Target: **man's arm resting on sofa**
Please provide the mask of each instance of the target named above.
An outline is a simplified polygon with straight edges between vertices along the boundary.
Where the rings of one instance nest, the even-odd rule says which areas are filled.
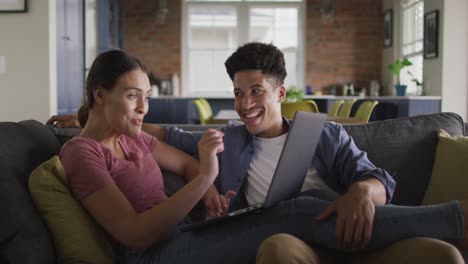
[[[166,129],[157,125],[149,123],[143,123],[142,128],[142,130],[151,135],[155,137],[159,140],[161,141],[165,141],[166,137]]]
[[[202,133],[184,133],[184,131],[179,129],[167,129],[158,125],[149,123],[143,123],[142,130],[155,137],[161,141],[167,142],[167,143],[188,153],[192,155],[197,153],[197,143]],[[52,125],[58,128],[81,128],[76,115],[53,115],[46,123],[46,124]],[[168,133],[170,136],[166,136]],[[198,135],[191,135],[196,134]]]
[[[47,125],[53,125],[58,128],[81,128],[80,124],[76,115],[54,115],[48,119],[46,122]]]
[[[58,128],[81,128],[76,115],[54,115],[48,119],[45,124],[56,126]],[[142,130],[155,137],[161,141],[165,141],[166,135],[166,129],[157,125],[149,123],[143,123]]]

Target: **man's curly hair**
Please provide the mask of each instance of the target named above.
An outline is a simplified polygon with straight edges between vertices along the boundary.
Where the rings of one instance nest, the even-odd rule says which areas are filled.
[[[261,70],[261,72],[274,80],[276,85],[278,86],[284,83],[284,80],[287,74],[285,66],[285,62],[283,53],[277,47],[272,44],[268,44],[256,42],[251,42],[245,44],[237,49],[225,62],[225,66],[231,80],[233,81],[235,73],[245,70]]]

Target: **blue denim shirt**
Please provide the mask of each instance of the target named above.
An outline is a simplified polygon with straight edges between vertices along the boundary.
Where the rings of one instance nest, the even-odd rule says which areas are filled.
[[[397,183],[385,170],[378,168],[368,160],[366,153],[358,149],[354,142],[341,125],[333,122],[326,122],[323,129],[315,154],[309,167],[316,169],[318,174],[330,188],[340,194],[344,194],[353,183],[371,178],[375,178],[381,181],[386,190],[387,204],[391,201]],[[223,194],[232,189],[238,194],[231,204],[231,209],[245,205],[245,198],[242,187],[251,161],[255,152],[253,141],[255,136],[249,133],[243,124],[232,120],[224,129],[224,151],[221,156],[219,190]],[[171,145],[193,155],[198,154],[197,143],[203,132],[187,132],[180,129],[175,126],[167,127],[166,142]],[[284,120],[289,126],[289,120]]]

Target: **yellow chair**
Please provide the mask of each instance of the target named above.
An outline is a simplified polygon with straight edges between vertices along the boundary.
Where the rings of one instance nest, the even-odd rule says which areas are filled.
[[[199,98],[198,100],[201,102],[204,108],[207,113],[207,115],[212,117],[213,115],[213,113],[210,105],[208,101],[204,98]]]
[[[364,123],[368,123],[373,110],[378,103],[378,101],[374,101],[365,101],[361,103],[358,108],[355,115],[354,114],[354,118],[359,119]]]
[[[288,119],[293,119],[294,115],[296,111],[300,111],[313,112],[317,113],[318,111],[318,107],[315,101],[309,100],[303,100],[305,101],[293,102],[283,102],[281,105],[281,112],[284,117]]]
[[[357,100],[358,99],[347,99],[349,100],[345,100],[338,112],[337,116],[343,118],[349,118],[350,113],[353,105]]]
[[[335,100],[332,104],[327,114],[329,115],[327,116],[335,117],[337,116],[340,109],[340,108],[344,102],[344,100]]]
[[[220,120],[214,119],[213,113],[211,107],[209,103],[206,99],[202,98],[199,98],[192,101],[192,102],[196,107],[198,111],[199,119],[200,124],[204,125],[211,124],[225,124],[229,121],[227,120]]]
[[[209,124],[211,123],[209,122],[213,119],[213,115],[210,104],[205,100],[207,99],[196,99],[192,101],[193,103],[196,107],[198,111],[200,124],[204,125]]]

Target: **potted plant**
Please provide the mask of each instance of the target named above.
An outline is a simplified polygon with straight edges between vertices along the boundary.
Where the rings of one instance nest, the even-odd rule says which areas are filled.
[[[408,66],[411,66],[412,64],[406,57],[402,60],[396,59],[394,63],[388,65],[389,70],[391,71],[392,75],[396,77],[396,82],[395,86],[397,96],[402,96],[406,95],[406,91],[407,85],[403,84],[400,83],[400,73],[402,69]]]
[[[287,88],[286,95],[286,102],[294,102],[303,100],[304,92],[304,90],[299,89],[294,86],[290,86],[288,90]]]

